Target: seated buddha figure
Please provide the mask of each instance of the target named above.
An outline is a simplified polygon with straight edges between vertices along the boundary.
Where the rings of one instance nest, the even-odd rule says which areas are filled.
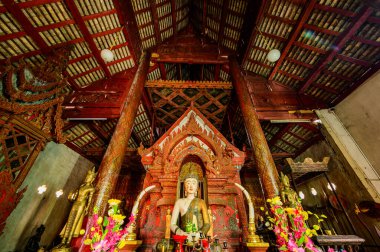
[[[170,228],[173,233],[177,235],[186,235],[191,242],[193,236],[197,237],[194,239],[199,239],[199,233],[202,232],[205,236],[210,228],[210,222],[209,218],[208,209],[204,200],[197,197],[198,185],[199,177],[194,167],[199,165],[195,163],[190,162],[185,164],[183,168],[187,169],[186,175],[183,177],[184,181],[184,186],[185,198],[179,198],[175,203],[172,214]],[[180,226],[177,225],[178,217],[180,217]]]
[[[299,202],[297,193],[293,190],[290,186],[289,178],[285,175],[281,173],[282,189],[280,194],[281,198],[282,201],[285,207],[287,207],[296,208],[301,206]]]

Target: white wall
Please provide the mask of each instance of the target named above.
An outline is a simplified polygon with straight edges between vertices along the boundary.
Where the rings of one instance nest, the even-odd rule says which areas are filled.
[[[92,167],[92,163],[64,145],[50,142],[39,155],[24,182],[20,188],[28,187],[17,207],[8,218],[4,229],[4,233],[0,238],[0,251],[23,251],[29,238],[35,234],[35,230],[43,223],[46,228],[41,240],[40,244],[44,246],[48,246],[59,232],[63,225],[70,209],[71,205],[67,198],[68,193],[79,187],[83,180],[88,169]],[[44,184],[47,185],[47,190],[42,196],[37,193],[37,187]],[[57,199],[54,192],[63,189],[64,195]]]
[[[355,140],[378,174],[380,174],[380,157],[379,153],[380,145],[380,71],[379,71],[369,79],[343,101],[336,106],[336,110],[335,112],[342,122],[345,127]]]

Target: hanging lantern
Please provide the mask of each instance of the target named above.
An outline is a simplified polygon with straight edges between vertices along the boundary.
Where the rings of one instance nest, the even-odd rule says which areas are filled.
[[[267,60],[271,62],[276,62],[280,57],[281,56],[281,52],[277,49],[272,49],[272,51],[271,49],[267,55]]]
[[[105,62],[106,63],[112,61],[114,59],[114,55],[112,51],[108,49],[103,49],[101,52],[101,57]]]

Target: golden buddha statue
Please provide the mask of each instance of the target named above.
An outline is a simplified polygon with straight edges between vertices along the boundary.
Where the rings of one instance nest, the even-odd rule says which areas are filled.
[[[199,237],[199,233],[201,232],[205,235],[207,234],[210,228],[210,221],[209,216],[208,209],[204,200],[196,197],[198,188],[198,181],[200,178],[201,173],[199,171],[200,167],[197,163],[189,162],[182,167],[180,178],[182,178],[184,182],[184,186],[185,198],[181,198],[176,201],[173,209],[170,228],[173,233],[177,235],[184,235],[188,236],[190,241],[192,239],[191,236],[195,235],[197,240]],[[180,228],[177,224],[178,218],[180,215]]]
[[[290,186],[289,178],[285,175],[282,172],[281,174],[282,188],[280,193],[281,199],[284,205],[285,206],[295,208],[300,205],[297,194]]]
[[[88,209],[90,205],[93,195],[95,191],[95,187],[92,184],[96,177],[95,166],[93,169],[88,171],[84,182],[73,194],[69,195],[69,199],[74,200],[74,203],[72,207],[67,221],[63,231],[62,239],[61,244],[52,249],[57,251],[61,250],[65,248],[70,248],[70,244],[71,240],[75,235],[75,233],[79,234],[79,230],[81,229],[83,221],[84,216],[88,214]]]

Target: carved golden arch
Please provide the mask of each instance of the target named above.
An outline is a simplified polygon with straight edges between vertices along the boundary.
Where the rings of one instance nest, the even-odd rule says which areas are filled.
[[[215,136],[215,133],[210,133],[212,130],[208,132],[200,127],[198,123],[195,118],[195,116],[192,112],[188,121],[184,127],[184,129],[175,134],[171,139],[166,141],[162,148],[163,150],[163,157],[166,161],[173,149],[185,139],[190,136],[196,137],[209,147],[215,154],[218,157],[222,155],[223,150],[222,146],[226,147],[226,143],[224,143]]]
[[[197,144],[196,142],[188,142],[183,146],[179,147],[180,150],[176,153],[170,154],[170,160],[168,165],[166,166],[165,171],[169,173],[178,173],[182,164],[183,160],[188,156],[191,155],[195,155],[199,157],[203,162],[204,166],[206,170],[213,174],[217,174],[212,164],[215,159],[215,157],[214,153],[210,151],[208,152]]]

